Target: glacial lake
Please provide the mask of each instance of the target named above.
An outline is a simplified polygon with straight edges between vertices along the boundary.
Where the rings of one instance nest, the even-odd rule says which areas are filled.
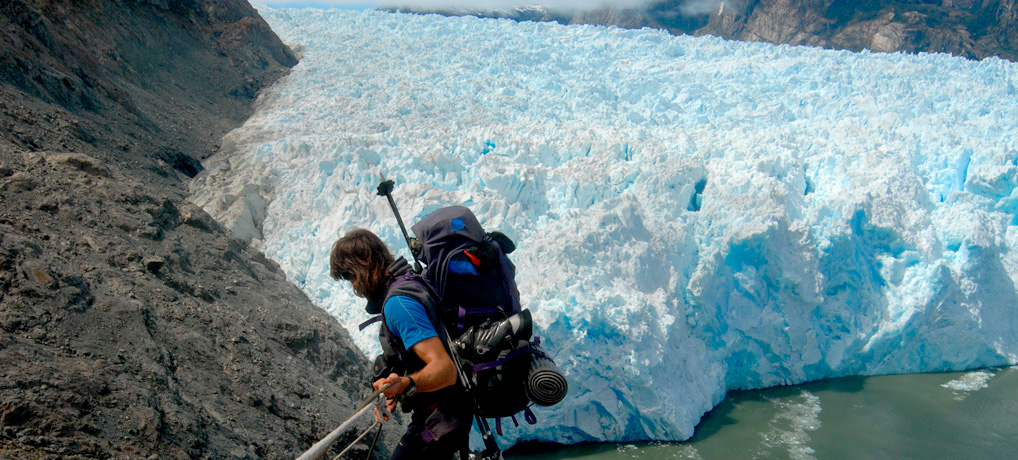
[[[617,460],[624,459],[714,459],[869,460],[894,459],[993,460],[1018,458],[1018,367],[967,372],[843,378],[761,390],[730,392],[724,400],[701,420],[693,437],[686,442],[660,443],[589,444],[576,446],[538,445],[518,446],[506,452],[506,459],[544,460],[549,459]]]

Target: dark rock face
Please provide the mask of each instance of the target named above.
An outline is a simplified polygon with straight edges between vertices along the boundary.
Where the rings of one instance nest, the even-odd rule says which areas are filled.
[[[44,1],[8,0],[0,5],[1,40],[4,52],[0,57],[0,75],[8,91],[19,91],[31,98],[11,103],[25,106],[24,112],[36,111],[27,122],[42,115],[46,122],[60,111],[72,113],[50,132],[30,129],[13,137],[14,146],[32,150],[82,150],[106,160],[127,161],[132,168],[147,169],[169,177],[168,185],[180,182],[176,174],[194,175],[201,159],[212,154],[221,135],[251,114],[251,103],[258,90],[282,76],[297,61],[252,8],[244,1]],[[138,145],[153,145],[154,151],[135,151]]]
[[[887,52],[941,52],[974,59],[996,56],[1013,61],[1018,59],[1018,32],[1015,19],[1015,0],[942,0],[936,1],[914,0],[896,1],[874,0],[859,1],[851,0],[736,0],[727,2],[723,13],[712,12],[699,18],[706,23],[694,29],[684,28],[679,31],[698,35],[709,34],[733,39],[816,46],[833,49],[864,50]]]
[[[187,180],[201,169],[200,160],[214,152],[222,135],[249,115],[256,92],[282,76],[296,60],[249,5],[235,0],[133,1],[46,1],[4,0],[0,5],[0,458],[294,458],[335,427],[367,393],[369,365],[341,326],[288,282],[276,264],[229,234],[201,209],[185,200]]]

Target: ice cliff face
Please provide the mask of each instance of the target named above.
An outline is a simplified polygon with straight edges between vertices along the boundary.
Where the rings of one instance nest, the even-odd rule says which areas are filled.
[[[469,205],[489,229],[501,229],[517,241],[518,284],[548,346],[570,378],[570,397],[555,409],[539,411],[540,424],[512,430],[509,437],[574,442],[590,440],[683,439],[727,390],[786,384],[836,376],[959,369],[1018,363],[1016,216],[1018,209],[1018,65],[995,59],[974,62],[942,55],[876,55],[671,36],[663,32],[371,12],[353,13],[287,10],[263,12],[284,41],[303,47],[303,61],[261,101],[261,108],[245,126],[228,135],[223,155],[210,161],[193,188],[194,199],[213,212],[247,216],[231,224],[254,239],[306,293],[351,328],[365,317],[359,299],[327,277],[328,250],[337,236],[358,225],[377,231],[394,249],[404,246],[387,204],[373,194],[380,175],[398,180],[396,195],[406,220],[415,220],[446,204]],[[354,337],[369,354],[378,348],[371,329]]]

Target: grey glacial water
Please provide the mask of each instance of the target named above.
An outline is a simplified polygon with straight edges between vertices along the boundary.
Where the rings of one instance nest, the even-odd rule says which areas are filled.
[[[922,374],[832,379],[793,386],[732,393],[700,422],[693,438],[686,442],[589,445],[561,447],[543,446],[523,446],[507,453],[506,459],[583,459],[587,460],[630,459],[762,459],[821,460],[939,459],[1002,460],[1018,459],[1018,367],[955,373]]]

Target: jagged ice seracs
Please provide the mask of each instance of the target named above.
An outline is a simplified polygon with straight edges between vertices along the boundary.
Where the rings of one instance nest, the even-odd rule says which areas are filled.
[[[288,76],[261,95],[253,118],[229,135],[193,185],[193,199],[277,261],[293,282],[346,326],[369,357],[378,351],[375,326],[359,333],[355,326],[366,318],[362,300],[328,277],[328,255],[335,238],[355,227],[367,227],[409,257],[393,214],[374,190],[382,175],[397,182],[395,197],[405,220],[411,223],[444,205],[459,204],[472,208],[487,229],[506,232],[520,247],[513,255],[524,305],[534,311],[538,333],[570,381],[568,399],[552,409],[537,408],[538,425],[507,426],[503,445],[522,439],[567,442],[683,439],[728,390],[758,388],[840,376],[957,370],[1018,363],[1018,226],[1018,65],[994,58],[976,62],[941,54],[874,54],[675,36],[660,31],[387,13],[264,9],[260,13],[303,58]]]

